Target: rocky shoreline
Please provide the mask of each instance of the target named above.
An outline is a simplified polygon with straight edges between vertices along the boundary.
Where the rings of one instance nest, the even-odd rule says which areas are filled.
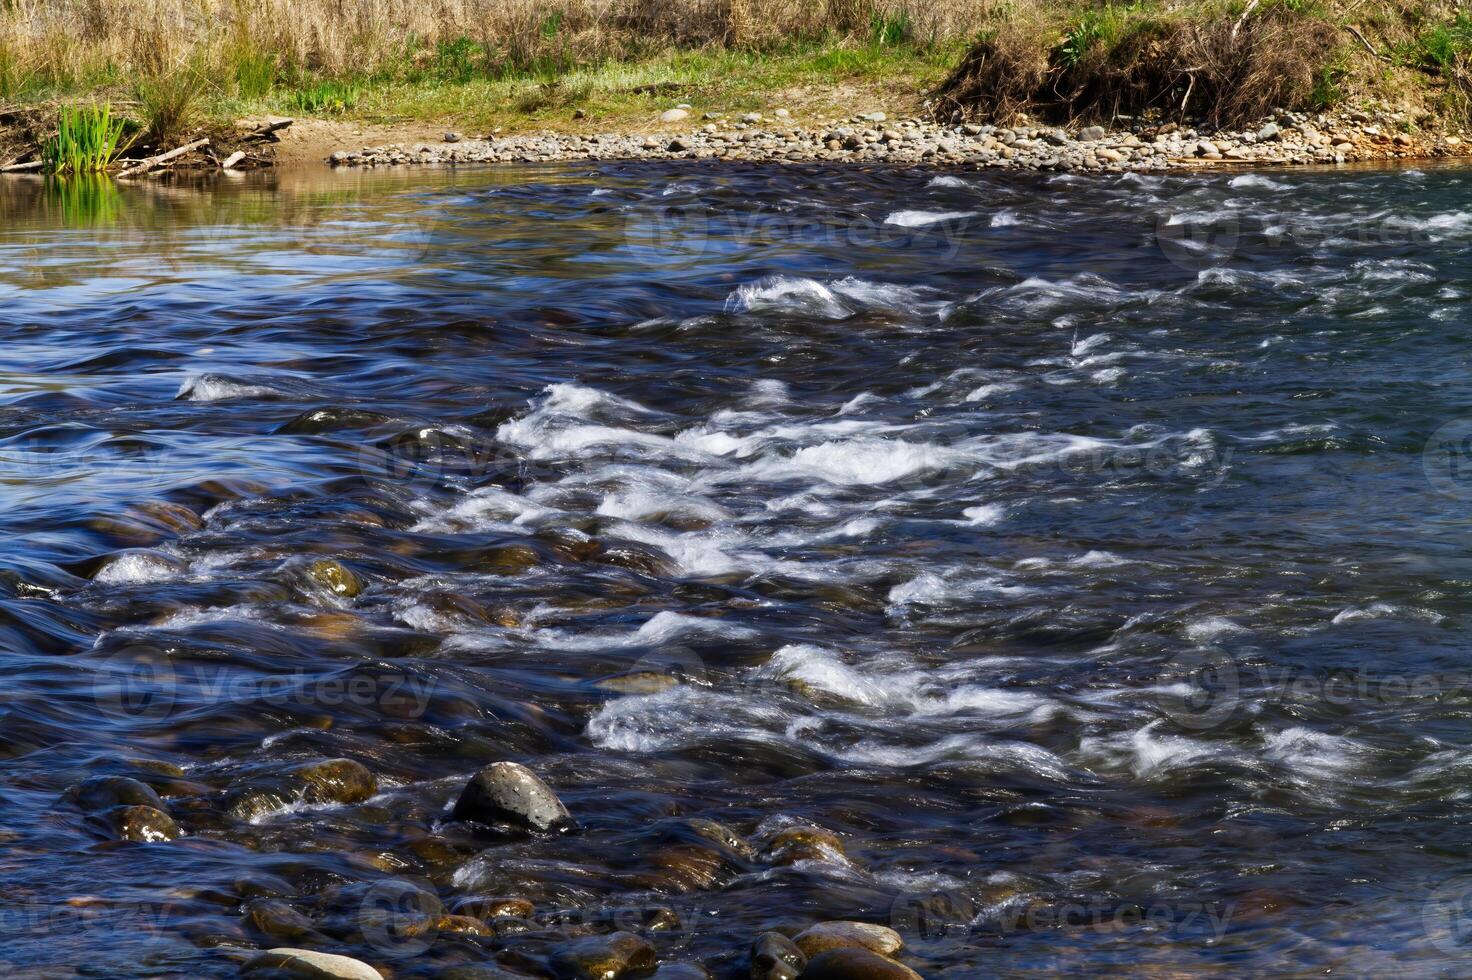
[[[448,131],[440,143],[389,144],[333,152],[326,162],[335,167],[360,167],[557,161],[715,159],[776,163],[844,162],[1031,170],[1114,172],[1198,167],[1215,164],[1276,165],[1336,164],[1466,155],[1472,143],[1458,133],[1419,131],[1404,113],[1376,113],[1356,108],[1326,115],[1281,111],[1252,128],[1239,131],[1210,131],[1165,124],[1134,123],[1122,130],[1093,126],[1072,129],[1034,124],[999,126],[971,123],[949,125],[918,118],[891,119],[878,111],[815,125],[799,125],[781,108],[770,116],[750,112],[732,121],[708,112],[695,129],[647,134],[590,134],[543,133],[466,137]],[[662,114],[665,126],[689,119],[691,111],[683,105]]]

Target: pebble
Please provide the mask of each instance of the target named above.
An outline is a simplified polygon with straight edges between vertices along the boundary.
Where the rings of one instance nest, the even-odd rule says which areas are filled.
[[[544,832],[561,833],[576,829],[577,823],[555,793],[527,767],[513,762],[497,762],[486,767],[472,777],[454,806],[451,819],[489,824],[509,823],[521,828]]]
[[[367,964],[350,957],[301,949],[282,947],[259,953],[246,963],[244,973],[271,971],[278,975],[306,978],[335,978],[339,980],[385,980],[380,972]]]
[[[656,952],[651,944],[635,934],[620,931],[606,935],[590,936],[559,943],[551,948],[549,960],[556,976],[572,978],[576,980],[613,980],[635,972],[642,973],[652,969],[656,962]]]
[[[757,937],[750,948],[750,965],[749,974],[752,980],[794,980],[806,965],[807,957],[791,938],[777,932],[767,932]]]
[[[119,839],[145,843],[152,843],[176,839],[180,834],[180,829],[174,820],[165,812],[150,806],[137,805],[116,807],[105,815]]]
[[[660,117],[660,121],[664,123],[673,123],[685,120],[690,115],[687,109],[677,107],[669,109],[663,112]]]
[[[827,951],[810,960],[799,976],[799,980],[923,980],[920,974],[902,964],[866,949],[858,948],[844,948]]]
[[[898,951],[904,943],[899,933],[887,927],[867,923],[850,921],[829,921],[816,924],[797,936],[793,942],[809,959],[831,949],[842,948],[863,948],[886,956]]]
[[[747,112],[732,124],[713,111],[701,114],[705,127],[661,138],[632,133],[583,134],[530,133],[465,140],[457,144],[415,147],[395,144],[335,152],[327,159],[333,166],[447,165],[495,162],[696,158],[766,162],[864,162],[905,166],[925,164],[981,169],[1084,171],[1155,170],[1198,167],[1222,160],[1243,165],[1321,163],[1341,156],[1345,161],[1460,153],[1461,136],[1389,136],[1402,127],[1389,117],[1344,113],[1319,117],[1283,112],[1241,131],[1200,131],[1172,124],[1113,130],[1089,125],[1073,136],[1060,128],[1023,125],[1004,127],[974,123],[951,125],[917,117],[890,122],[882,111],[797,128],[775,109],[770,123],[758,112]],[[691,111],[678,106],[662,114],[686,113]]]

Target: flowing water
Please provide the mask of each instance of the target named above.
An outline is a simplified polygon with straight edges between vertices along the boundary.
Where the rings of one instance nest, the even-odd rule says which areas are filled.
[[[662,957],[741,977],[753,935],[836,917],[891,924],[907,939],[901,959],[928,977],[1080,973],[1467,976],[1472,963],[1472,688],[1465,628],[1472,617],[1471,172],[1456,169],[1086,177],[638,164],[253,177],[206,188],[0,184],[0,668],[0,958],[8,975],[235,976],[241,948],[293,945],[352,954],[399,978],[491,961],[543,976],[548,948],[571,933],[646,926]],[[477,768],[503,758],[527,764],[555,787],[582,827],[564,836],[489,839],[448,812]],[[516,895],[535,904],[531,921],[487,935],[389,928],[363,911],[430,894],[450,909],[465,895]],[[131,775],[155,787],[180,830],[175,840],[123,842],[67,789],[95,775]],[[263,793],[302,763],[341,757],[365,764],[377,786],[354,803]]]

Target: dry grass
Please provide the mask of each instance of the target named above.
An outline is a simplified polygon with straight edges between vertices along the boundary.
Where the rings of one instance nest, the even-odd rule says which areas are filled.
[[[1063,119],[1102,119],[1143,112],[1229,123],[1278,106],[1310,106],[1341,96],[1432,89],[1465,102],[1472,54],[1472,25],[1449,0],[702,0],[0,0],[0,103],[36,104],[50,98],[99,97],[135,107],[154,139],[187,127],[200,116],[267,110],[318,114],[434,117],[459,111],[473,95],[500,94],[506,110],[530,116],[593,103],[615,114],[623,97],[598,81],[611,67],[659,65],[688,56],[747,75],[704,80],[736,98],[799,82],[767,67],[788,65],[806,86],[812,69],[827,63],[834,81],[888,71],[896,82],[920,90],[938,59],[960,66],[936,93],[943,114],[1005,118],[1024,112]],[[1346,27],[1361,31],[1376,54],[1367,53]]]
[[[323,76],[398,74],[414,70],[487,74],[545,71],[642,56],[663,49],[715,45],[765,49],[823,38],[868,38],[878,32],[890,39],[924,43],[965,36],[975,30],[988,3],[911,0],[829,0],[806,4],[783,0],[0,0],[0,95],[28,84],[67,88],[95,82],[114,70],[126,75],[168,73],[187,61],[216,67],[216,84],[230,85],[242,65],[257,79],[263,70],[282,81],[307,73]]]
[[[1405,0],[1211,0],[1190,4],[1168,0],[1134,0],[1128,3],[1092,2],[1020,4],[1000,10],[962,62],[936,90],[939,112],[954,118],[1009,119],[1025,113],[1056,121],[1109,121],[1141,115],[1229,127],[1259,119],[1278,108],[1323,109],[1350,95],[1375,99],[1408,95],[1424,105],[1430,88],[1460,93],[1459,72],[1472,53],[1472,22],[1454,4]]]

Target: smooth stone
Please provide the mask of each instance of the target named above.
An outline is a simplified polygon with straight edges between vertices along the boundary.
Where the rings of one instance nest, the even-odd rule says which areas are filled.
[[[366,963],[346,956],[293,948],[281,947],[257,954],[243,967],[246,973],[271,970],[283,973],[289,976],[325,980],[384,980],[381,973]]]
[[[108,812],[107,818],[117,836],[123,840],[146,843],[153,843],[176,839],[180,834],[180,828],[168,813],[150,806],[134,805],[118,807]]]
[[[920,974],[902,964],[869,950],[860,948],[832,949],[811,959],[799,976],[799,980],[923,980]]]
[[[791,939],[779,932],[768,932],[759,936],[753,941],[750,951],[750,966],[749,975],[752,980],[794,980],[806,965],[807,957]]]
[[[452,818],[458,821],[474,821],[491,824],[504,822],[539,831],[563,833],[576,829],[577,823],[555,793],[527,767],[513,762],[497,762],[486,767],[472,777],[454,806]]]
[[[444,133],[443,139],[445,143],[456,143],[460,142],[462,138],[458,132],[448,131]]]
[[[1083,128],[1078,134],[1078,140],[1086,142],[1091,142],[1102,140],[1106,135],[1106,129],[1101,126],[1096,125]]]
[[[305,764],[292,769],[289,775],[294,781],[304,784],[305,799],[313,803],[357,803],[372,797],[377,791],[376,776],[362,764],[350,759],[338,758]]]
[[[689,117],[689,111],[682,108],[671,108],[660,114],[660,121],[664,123],[673,123],[682,121]]]
[[[97,811],[119,806],[142,806],[164,811],[165,805],[154,789],[141,781],[130,777],[118,776],[97,776],[89,778],[67,790],[65,796],[87,811]]]
[[[808,827],[790,827],[779,832],[766,848],[763,856],[770,863],[778,865],[790,865],[802,860],[816,860],[837,863],[849,863],[841,839],[836,835],[820,828]]]
[[[615,932],[607,935],[585,937],[557,944],[551,949],[550,962],[557,977],[565,976],[579,980],[615,980],[632,971],[644,971],[652,969],[656,962],[656,951],[650,943],[635,934],[624,932]]]
[[[827,950],[839,948],[864,948],[886,956],[898,951],[904,943],[899,933],[887,927],[861,922],[836,920],[817,923],[797,936],[794,941],[806,956],[812,958]]]
[[[338,561],[323,558],[312,561],[307,568],[308,577],[320,587],[336,595],[349,598],[359,596],[364,587],[360,579],[349,569]]]
[[[511,972],[498,966],[481,964],[466,964],[446,968],[435,975],[437,980],[527,980],[525,974]]]
[[[535,908],[532,902],[523,898],[511,896],[471,896],[457,900],[452,905],[451,910],[454,914],[473,916],[482,920],[490,920],[506,917],[521,919],[529,919],[535,914]]]

